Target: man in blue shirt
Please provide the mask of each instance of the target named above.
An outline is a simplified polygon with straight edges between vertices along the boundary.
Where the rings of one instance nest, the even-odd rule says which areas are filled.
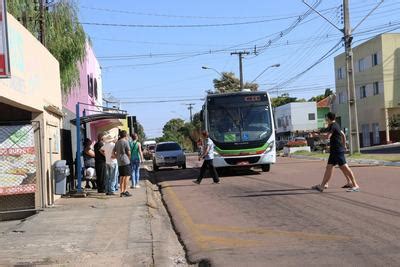
[[[215,184],[219,184],[220,182],[217,172],[213,164],[214,154],[214,145],[213,141],[209,138],[209,135],[207,131],[202,131],[202,135],[205,140],[205,145],[203,148],[203,152],[199,157],[199,161],[204,158],[204,161],[200,170],[200,173],[198,179],[194,181],[193,182],[197,184],[200,184],[204,176],[207,169],[208,169],[213,179],[214,183]]]

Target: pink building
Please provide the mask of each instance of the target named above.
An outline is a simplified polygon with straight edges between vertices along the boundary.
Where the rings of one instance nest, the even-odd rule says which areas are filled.
[[[80,115],[84,116],[96,114],[103,111],[101,107],[102,106],[103,96],[101,70],[100,65],[90,44],[86,42],[86,55],[84,61],[80,65],[80,84],[74,88],[73,88],[68,96],[64,96],[63,102],[64,110],[74,119],[76,115],[76,104],[81,102],[80,109]],[[97,131],[97,127],[100,122],[94,122],[87,125],[86,136],[92,140],[96,140]],[[67,123],[69,123],[68,119]]]
[[[90,138],[93,142],[97,141],[97,134],[101,132],[108,131],[113,132],[116,136],[118,133],[118,126],[122,125],[120,119],[125,119],[127,114],[113,110],[102,110],[103,95],[101,69],[100,65],[91,46],[88,42],[86,45],[86,55],[83,62],[79,63],[80,73],[80,81],[79,85],[72,89],[68,95],[63,95],[63,112],[65,115],[63,122],[62,136],[61,140],[62,154],[62,158],[66,160],[71,167],[75,160],[77,146],[76,129],[75,123],[76,115],[76,104],[79,103],[81,123],[81,144],[85,137]]]

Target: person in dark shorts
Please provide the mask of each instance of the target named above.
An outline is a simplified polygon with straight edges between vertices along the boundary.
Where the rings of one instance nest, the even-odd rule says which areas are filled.
[[[326,116],[327,123],[329,125],[327,129],[330,134],[330,154],[324,177],[321,184],[316,185],[311,188],[317,191],[323,192],[327,185],[333,174],[333,170],[334,166],[338,165],[340,169],[343,173],[348,181],[347,185],[343,186],[346,188],[347,186],[347,192],[357,192],[360,190],[353,173],[346,162],[345,155],[346,147],[346,136],[335,121],[336,117],[334,113],[329,112]]]
[[[131,155],[131,151],[130,146],[128,140],[128,135],[126,131],[121,131],[121,137],[116,144],[113,151],[118,163],[118,167],[120,178],[120,196],[122,197],[126,196],[127,197],[132,195],[127,190],[128,188],[128,182],[131,175],[131,165],[130,161]]]
[[[98,140],[94,146],[95,160],[95,164],[96,176],[98,193],[105,193],[105,188],[106,168],[106,160],[105,156],[101,150],[104,144],[103,139],[105,135],[105,133],[103,132],[98,134]]]

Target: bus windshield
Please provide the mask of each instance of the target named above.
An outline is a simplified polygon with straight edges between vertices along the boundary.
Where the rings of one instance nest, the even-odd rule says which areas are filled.
[[[259,103],[251,105],[221,105],[209,106],[208,112],[209,122],[209,130],[211,138],[218,142],[224,143],[235,142],[246,142],[266,140],[271,136],[272,132],[271,116],[269,107],[266,102],[265,104]]]

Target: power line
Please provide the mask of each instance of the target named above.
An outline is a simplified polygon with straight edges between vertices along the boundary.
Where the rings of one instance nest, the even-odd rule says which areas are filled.
[[[141,104],[158,103],[168,103],[179,102],[196,101],[204,101],[204,99],[202,98],[194,98],[190,99],[178,99],[164,100],[140,101],[121,101],[121,104]]]
[[[273,20],[284,20],[294,18],[299,16],[295,14],[276,16],[204,16],[182,15],[165,14],[155,13],[149,13],[133,11],[125,10],[120,10],[104,8],[91,7],[87,6],[79,6],[82,8],[92,10],[103,11],[113,13],[130,14],[142,16],[166,17],[170,18],[174,18],[197,19],[232,19],[232,20],[251,19],[270,18]],[[324,9],[324,11],[335,9],[337,7],[332,7],[330,8]]]
[[[235,26],[244,25],[248,25],[257,24],[275,21],[278,20],[282,20],[280,19],[267,19],[263,20],[260,20],[241,22],[224,23],[208,24],[172,24],[168,25],[152,24],[127,24],[109,23],[87,22],[80,22],[80,24],[85,25],[99,26],[114,27],[119,27],[142,28],[194,28],[217,27]]]

